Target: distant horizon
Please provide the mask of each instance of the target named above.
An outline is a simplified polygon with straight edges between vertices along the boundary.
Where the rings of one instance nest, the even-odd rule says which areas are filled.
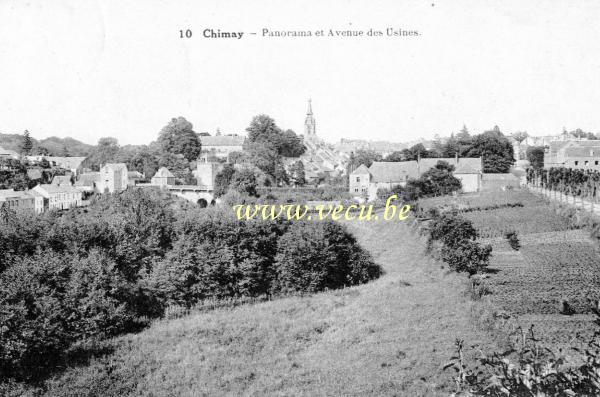
[[[410,140],[398,141],[383,139],[370,139],[363,137],[350,137],[342,136],[336,141],[328,141],[319,136],[318,129],[318,121],[317,123],[317,137],[323,139],[326,143],[333,144],[339,143],[342,139],[347,140],[358,140],[370,142],[387,142],[396,144],[403,144],[423,140],[427,141],[434,140],[434,137],[414,137]],[[84,144],[96,146],[98,141],[92,143],[72,136],[61,136],[55,134],[43,137],[36,136],[34,132],[28,130],[31,137],[39,141],[46,139],[58,138],[59,139],[74,139]],[[122,143],[118,137],[109,135],[99,137],[98,139],[103,138],[116,138],[120,146],[137,146],[148,145],[157,140],[160,129],[159,129],[155,138],[145,143]],[[533,135],[528,133],[528,137],[533,137],[558,136],[562,133],[564,128],[569,132],[575,131],[578,127],[573,129],[561,127],[560,131],[556,133],[539,135]],[[481,131],[473,131],[467,124],[466,126],[470,135],[477,135],[493,129],[495,124]],[[247,135],[244,128],[243,132],[232,132],[220,130],[221,135],[231,135],[235,134],[246,137]],[[0,130],[0,134],[9,135],[23,135],[25,129],[21,132],[7,132]],[[216,131],[198,131],[194,126],[194,132],[198,134],[204,133],[208,133],[212,136],[216,136]],[[460,131],[461,127],[446,135],[438,134],[440,138],[448,138],[452,135]],[[501,126],[499,126],[501,132],[508,137],[513,134],[504,132]],[[293,130],[296,134],[304,137],[304,133]],[[193,121],[186,118],[186,120],[190,121],[193,126]],[[581,129],[585,132],[594,132],[588,131]]]
[[[0,129],[6,133],[21,133],[26,129],[39,140],[51,136],[67,136],[93,145],[103,136],[116,137],[122,145],[150,143],[171,118],[184,115],[198,131],[242,133],[256,114],[270,114],[281,128],[302,133],[308,98],[312,98],[318,136],[332,144],[344,138],[399,142],[408,142],[456,132],[465,124],[474,134],[499,125],[505,135],[524,130],[534,137],[560,133],[563,127],[600,133],[600,72],[600,26],[593,18],[600,13],[600,3],[582,0],[577,7],[549,0],[489,2],[469,0],[404,1],[383,0],[375,6],[365,1],[334,0],[317,4],[304,0],[291,3],[262,0],[254,2],[195,2],[183,0],[174,5],[158,0],[122,3],[90,0],[62,0],[55,2],[6,0],[0,3]],[[314,31],[323,29],[383,32],[382,37],[262,37],[262,31]],[[207,38],[202,32],[207,29],[223,32],[245,32],[241,38]],[[411,36],[386,36],[389,29],[419,32]],[[189,29],[191,38],[181,37]]]

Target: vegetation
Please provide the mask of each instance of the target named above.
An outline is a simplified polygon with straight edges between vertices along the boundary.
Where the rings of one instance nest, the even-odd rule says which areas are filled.
[[[464,278],[431,266],[430,259],[422,256],[422,243],[402,222],[349,222],[348,229],[384,268],[386,274],[376,281],[358,286],[306,296],[295,296],[259,303],[237,304],[248,300],[223,300],[225,308],[210,299],[183,317],[157,321],[141,333],[125,335],[105,341],[97,347],[95,357],[79,363],[65,362],[66,370],[45,381],[40,394],[51,396],[108,395],[359,395],[382,396],[405,395],[448,396],[454,387],[450,374],[442,370],[442,365],[453,352],[452,341],[459,335],[466,340],[476,340],[496,350],[494,338],[472,326],[471,301],[460,293],[464,285]],[[12,390],[18,390],[19,384],[12,384]],[[170,312],[177,313],[177,307],[172,306]]]
[[[432,247],[434,241],[438,241],[442,243],[441,252],[441,259],[448,264],[450,268],[458,272],[466,272],[471,275],[483,272],[488,265],[492,249],[490,245],[482,246],[474,241],[477,237],[477,232],[471,223],[467,220],[453,214],[448,213],[435,217],[428,227],[429,232],[428,247]]]
[[[78,344],[137,330],[151,319],[162,315],[168,305],[175,304],[190,307],[206,299],[249,297],[278,294],[291,291],[313,292],[363,283],[379,276],[379,268],[342,225],[330,223],[281,223],[236,221],[231,211],[216,208],[203,210],[185,202],[175,200],[159,190],[130,189],[120,194],[98,196],[90,207],[20,217],[3,206],[0,210],[0,310],[0,375],[18,380],[38,381],[64,360]]]

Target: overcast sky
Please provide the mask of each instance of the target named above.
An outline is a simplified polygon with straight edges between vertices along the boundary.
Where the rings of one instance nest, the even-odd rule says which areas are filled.
[[[524,129],[534,135],[559,134],[563,127],[600,132],[600,2],[586,1],[385,1],[171,1],[0,0],[0,132],[20,133],[27,128],[34,137],[69,136],[94,144],[101,136],[116,136],[122,144],[151,142],[171,117],[185,116],[198,131],[243,132],[254,115],[266,112],[282,127],[302,132],[307,98],[312,97],[318,135],[333,143],[344,137],[377,140],[405,141],[459,130],[464,122],[473,133],[498,125],[505,134]],[[418,37],[310,38],[263,38],[261,29],[280,30],[383,30],[389,27],[420,32]],[[206,39],[201,33],[208,28],[246,33],[241,39]],[[179,29],[192,29],[192,39],[179,39]]]

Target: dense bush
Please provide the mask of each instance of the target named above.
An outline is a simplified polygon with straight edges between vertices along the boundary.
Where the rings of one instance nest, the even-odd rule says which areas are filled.
[[[451,247],[460,244],[461,241],[466,240],[475,240],[477,237],[477,231],[470,221],[461,217],[451,214],[444,214],[434,219],[430,226],[430,240],[439,240],[446,245]]]
[[[489,259],[492,249],[490,245],[481,246],[481,245],[473,241],[463,239],[450,246],[445,244],[442,250],[442,259],[449,264],[450,268],[458,272],[466,272],[472,275],[482,272],[489,265]]]
[[[65,353],[78,344],[136,330],[151,318],[161,316],[167,306],[173,304],[190,307],[205,299],[256,297],[294,291],[317,291],[365,282],[378,276],[381,271],[342,226],[329,223],[298,223],[236,220],[230,208],[201,209],[151,189],[129,189],[123,193],[100,196],[88,207],[34,216],[17,215],[6,208],[0,209],[0,370],[0,377],[23,379],[39,377],[65,359]]]
[[[313,292],[363,283],[378,277],[381,273],[380,267],[374,264],[369,254],[362,250],[354,238],[341,226],[332,222],[321,222],[317,223],[294,223],[279,241],[275,266],[277,274],[277,284],[276,288],[282,291],[304,291]]]
[[[518,237],[518,235],[516,231],[509,231],[511,232],[507,232],[505,236],[508,241],[508,242],[512,249],[518,251],[520,248],[520,243]]]
[[[432,247],[434,241],[442,242],[441,255],[442,260],[448,264],[451,269],[460,272],[466,272],[471,275],[482,272],[488,265],[492,249],[491,245],[482,246],[474,240],[477,238],[477,231],[469,220],[463,218],[452,213],[445,213],[440,215],[434,212],[432,214],[434,217],[429,226],[428,249]]]

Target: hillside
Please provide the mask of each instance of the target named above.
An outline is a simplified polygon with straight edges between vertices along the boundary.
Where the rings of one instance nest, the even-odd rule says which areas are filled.
[[[359,240],[385,269],[386,275],[369,284],[305,297],[296,297],[193,314],[174,320],[161,320],[143,332],[111,340],[107,348],[112,354],[94,360],[87,366],[73,368],[51,381],[47,395],[58,396],[143,395],[374,395],[446,396],[453,390],[452,373],[441,370],[453,352],[455,338],[461,338],[494,349],[496,345],[491,336],[476,328],[472,320],[472,302],[464,295],[466,279],[462,275],[446,273],[437,262],[423,257],[423,242],[414,237],[405,224],[379,221],[348,224]]]
[[[94,147],[93,145],[90,145],[69,137],[63,138],[55,137],[51,137],[40,140],[38,140],[33,137],[32,138],[35,153],[37,148],[43,147],[47,150],[49,155],[61,156],[65,154],[65,147],[67,151],[68,156],[86,156],[90,154]],[[0,133],[0,146],[6,149],[19,151],[22,139],[22,134],[6,134]]]

